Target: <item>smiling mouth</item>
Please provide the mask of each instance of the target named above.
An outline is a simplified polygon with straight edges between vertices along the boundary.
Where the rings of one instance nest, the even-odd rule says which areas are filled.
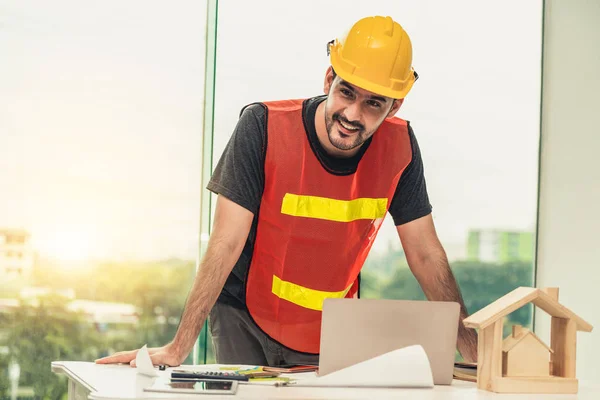
[[[340,133],[344,135],[344,136],[348,136],[356,133],[360,131],[360,128],[355,127],[347,124],[338,119],[336,121],[338,125],[341,129],[339,129]]]

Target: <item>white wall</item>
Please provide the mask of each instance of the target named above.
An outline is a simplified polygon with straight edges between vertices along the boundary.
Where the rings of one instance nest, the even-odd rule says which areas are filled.
[[[597,119],[600,105],[600,1],[592,0],[565,1],[561,0],[546,0],[544,44],[540,202],[537,287],[556,286],[560,288],[560,301],[596,327],[593,333],[578,333],[577,369],[579,379],[600,379],[600,302],[598,296],[600,285],[600,247],[598,243],[600,224],[600,131]],[[549,322],[543,312],[537,312],[536,330],[546,341],[549,337]]]

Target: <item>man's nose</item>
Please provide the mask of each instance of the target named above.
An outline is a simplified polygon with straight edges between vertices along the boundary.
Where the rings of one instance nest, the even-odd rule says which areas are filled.
[[[346,108],[344,112],[344,116],[349,122],[360,123],[360,115],[361,113],[359,103],[358,105],[356,101],[348,106]]]

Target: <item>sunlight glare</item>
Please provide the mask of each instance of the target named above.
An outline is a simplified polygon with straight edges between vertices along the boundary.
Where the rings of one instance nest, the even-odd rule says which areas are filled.
[[[44,249],[47,255],[60,261],[72,262],[73,261],[83,261],[89,259],[91,251],[91,236],[85,232],[69,231],[62,231],[60,232],[56,232],[49,240],[45,249]]]

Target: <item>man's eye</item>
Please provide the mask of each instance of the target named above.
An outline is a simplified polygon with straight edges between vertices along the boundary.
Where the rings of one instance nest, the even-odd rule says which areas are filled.
[[[368,104],[373,107],[376,108],[380,108],[381,106],[379,102],[373,101],[368,101]]]
[[[353,94],[347,89],[341,89],[340,91],[344,96],[349,97]]]

